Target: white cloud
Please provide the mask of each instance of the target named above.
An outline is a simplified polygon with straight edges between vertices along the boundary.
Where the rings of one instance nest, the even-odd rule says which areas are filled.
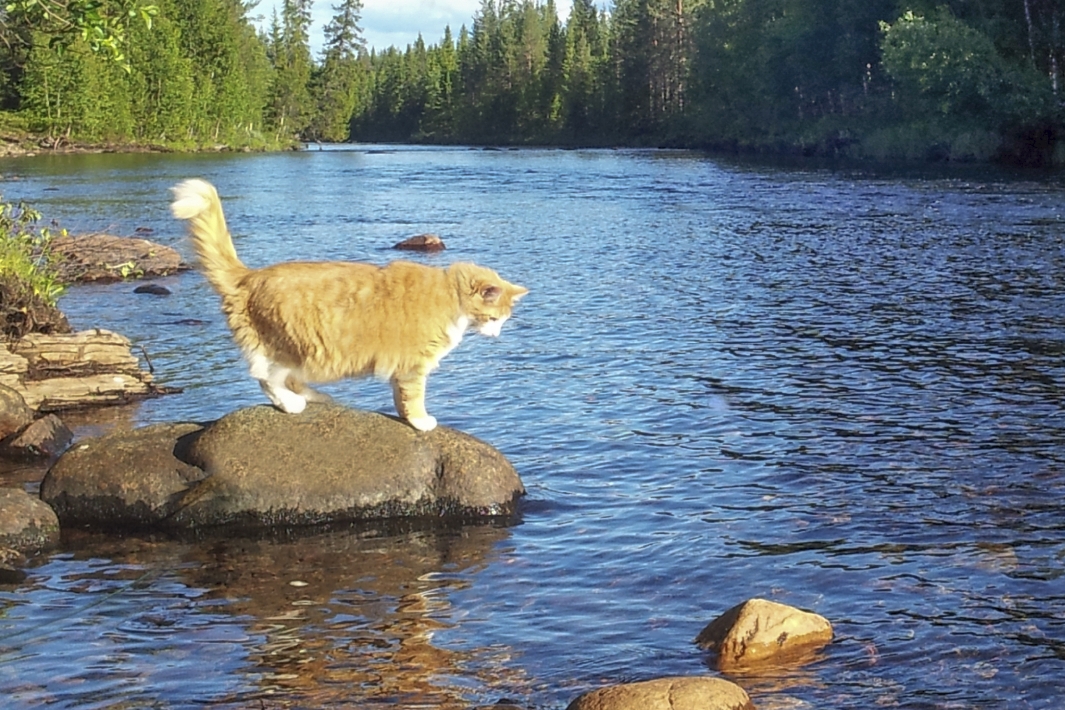
[[[382,49],[392,46],[402,49],[415,41],[420,33],[427,44],[436,44],[443,36],[445,27],[450,26],[453,37],[457,37],[461,26],[471,27],[473,18],[480,6],[479,0],[364,0],[362,25],[368,46]]]
[[[442,37],[445,27],[450,26],[453,37],[457,38],[461,26],[471,27],[473,18],[480,6],[480,0],[363,0],[362,20],[363,34],[368,46],[381,50],[391,46],[402,49],[415,42],[420,32],[427,45],[437,44]],[[340,0],[315,0],[312,9],[311,47],[316,56],[323,47],[323,29],[333,15],[332,5]],[[251,16],[261,15],[260,27],[268,27],[275,7],[280,12],[282,0],[264,0],[251,12]],[[565,21],[569,12],[570,0],[556,0],[559,18]]]

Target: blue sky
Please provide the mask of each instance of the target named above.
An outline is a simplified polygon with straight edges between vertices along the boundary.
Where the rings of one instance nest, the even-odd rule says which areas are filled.
[[[414,42],[420,32],[427,44],[436,44],[442,37],[445,26],[450,25],[453,36],[457,36],[460,27],[464,24],[469,28],[480,5],[480,0],[363,0],[362,25],[368,46],[383,49],[393,45],[401,49]],[[340,0],[314,0],[311,34],[311,47],[316,56],[320,52],[323,40],[322,30],[333,14],[332,6]],[[275,6],[279,11],[283,0],[263,0],[249,13],[252,17],[262,15],[261,26],[268,27]],[[569,12],[570,0],[556,0],[560,18],[564,21]]]

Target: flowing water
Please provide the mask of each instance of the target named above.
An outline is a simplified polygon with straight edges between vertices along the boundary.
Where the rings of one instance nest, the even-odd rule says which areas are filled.
[[[449,248],[424,262],[478,261],[531,289],[497,341],[470,335],[430,380],[428,407],[440,420],[500,447],[529,488],[520,519],[512,524],[442,528],[392,525],[247,538],[67,535],[61,548],[32,561],[26,582],[0,589],[0,694],[16,707],[102,708],[465,707],[508,699],[530,708],[561,708],[579,693],[607,683],[718,671],[692,641],[707,621],[755,595],[815,611],[833,622],[836,640],[804,667],[728,677],[746,688],[759,708],[1059,708],[1065,662],[1065,181],[1046,174],[886,172],[744,164],[673,152],[360,147],[267,155],[41,157],[0,163],[5,199],[26,199],[73,230],[152,231],[151,238],[190,253],[180,226],[167,215],[168,186],[197,175],[218,183],[240,255],[253,267],[289,258],[388,261],[393,243],[417,233],[438,232]],[[144,347],[159,382],[185,388],[182,394],[71,418],[80,435],[158,421],[205,420],[265,400],[231,344],[215,298],[199,274],[162,278],[170,297],[133,295],[132,284],[74,287],[60,303],[76,327],[112,327]],[[391,411],[388,385],[366,380],[327,388],[345,404]],[[9,472],[7,482],[34,488],[32,473]]]

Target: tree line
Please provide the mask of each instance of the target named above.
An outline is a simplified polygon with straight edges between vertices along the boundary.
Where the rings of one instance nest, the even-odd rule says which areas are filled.
[[[364,53],[359,23],[360,0],[342,0],[326,30],[326,45],[321,57],[313,59],[309,45],[311,0],[286,0],[265,31],[257,28],[251,15],[257,3],[238,0],[19,0],[0,13],[0,105],[9,121],[62,140],[149,144],[193,148],[216,145],[272,147],[310,136],[331,140],[346,140],[359,83],[367,78],[357,59]]]
[[[662,145],[885,158],[1003,159],[1029,163],[1048,162],[1063,125],[1062,78],[1065,47],[1065,14],[1055,0],[616,0],[605,10],[587,0],[575,0],[564,24],[558,20],[552,0],[484,0],[471,25],[429,47],[420,40],[402,51],[393,48],[370,56],[370,91],[351,121],[355,139],[603,145]]]
[[[0,24],[0,99],[5,107],[55,136],[150,142],[268,144],[291,140],[592,145],[665,145],[886,158],[1008,159],[1033,164],[1052,160],[1061,128],[1065,35],[1058,0],[616,0],[608,6],[575,0],[563,21],[553,0],[483,0],[467,28],[443,28],[441,39],[429,45],[421,38],[404,48],[366,49],[360,26],[361,0],[343,0],[336,4],[318,57],[310,51],[311,0],[287,0],[262,31],[249,18],[256,3],[237,0],[92,0],[109,20],[97,34],[76,23],[64,29],[11,10]],[[75,0],[23,0],[16,5],[75,4]]]

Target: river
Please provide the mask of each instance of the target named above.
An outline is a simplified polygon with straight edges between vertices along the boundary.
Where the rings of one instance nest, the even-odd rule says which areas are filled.
[[[104,708],[466,707],[509,699],[528,708],[561,708],[579,693],[608,683],[717,671],[692,641],[704,625],[737,602],[760,596],[819,613],[834,623],[835,639],[809,666],[733,677],[761,708],[1059,708],[1065,659],[1065,181],[1057,174],[992,172],[981,168],[874,170],[828,166],[752,164],[683,152],[515,150],[349,146],[284,154],[46,156],[0,162],[4,199],[26,200],[74,231],[143,232],[190,255],[189,245],[167,208],[169,186],[186,177],[202,176],[219,185],[239,255],[252,267],[287,259],[391,260],[391,244],[417,233],[439,233],[449,249],[414,258],[432,264],[474,260],[531,289],[497,340],[470,335],[430,379],[428,405],[440,421],[495,444],[514,462],[528,490],[520,518],[512,524],[441,528],[396,524],[255,538],[66,535],[62,547],[33,560],[24,583],[0,589],[0,693],[13,707]],[[228,336],[215,296],[197,273],[159,279],[171,296],[133,295],[133,284],[71,287],[60,304],[76,328],[112,327],[143,347],[160,382],[184,393],[71,418],[80,436],[159,421],[206,420],[264,400]],[[344,404],[391,412],[388,385],[366,380],[327,387]],[[34,489],[35,477],[22,471],[3,480]]]

